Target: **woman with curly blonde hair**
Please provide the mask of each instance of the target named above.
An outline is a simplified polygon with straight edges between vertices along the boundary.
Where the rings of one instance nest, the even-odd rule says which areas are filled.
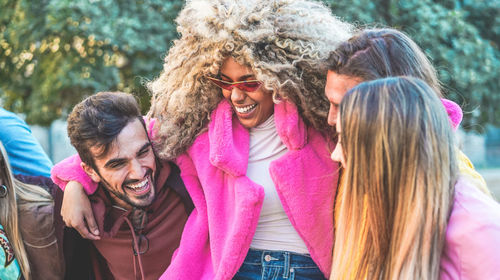
[[[337,45],[350,37],[351,26],[335,18],[327,7],[315,1],[303,0],[207,1],[188,1],[177,18],[179,37],[169,50],[160,77],[148,84],[153,96],[149,116],[157,119],[154,140],[155,148],[162,159],[175,159],[181,170],[181,175],[195,207],[186,224],[180,245],[162,279],[323,279],[329,276],[332,261],[333,237],[333,205],[338,177],[338,164],[330,160],[327,138],[330,130],[326,124],[329,103],[324,96],[325,70],[322,63]]]
[[[314,1],[294,1],[189,1],[177,19],[180,37],[169,50],[161,75],[149,85],[153,95],[150,116],[157,118],[159,124],[155,138],[160,156],[164,158],[176,158],[181,169],[184,181],[196,208],[186,225],[180,247],[163,277],[167,279],[201,279],[203,275],[211,275],[215,279],[321,279],[329,276],[333,241],[333,201],[337,179],[337,164],[329,162],[326,119],[329,105],[323,94],[325,75],[321,63],[335,47],[350,36],[351,26],[336,19],[325,6]]]
[[[189,1],[177,18],[178,28],[181,38],[175,41],[165,59],[164,69],[159,77],[148,85],[153,95],[150,115],[159,118],[161,125],[158,130],[160,155],[166,158],[174,158],[183,152],[206,127],[212,113],[224,97],[221,93],[221,88],[214,85],[212,78],[227,80],[219,72],[230,57],[238,64],[251,70],[253,78],[261,82],[260,90],[269,92],[276,104],[283,99],[294,103],[306,124],[320,131],[325,131],[325,122],[328,108],[328,104],[322,95],[325,77],[321,62],[341,42],[346,40],[350,35],[351,26],[338,20],[321,4],[311,1]]]
[[[150,84],[153,100],[150,115],[159,120],[156,140],[161,158],[175,158],[184,174],[183,179],[196,207],[195,214],[189,220],[177,254],[164,277],[171,279],[180,278],[196,279],[206,271],[213,270],[215,279],[266,279],[271,277],[319,279],[328,276],[331,260],[333,222],[332,209],[324,205],[332,205],[337,177],[335,165],[328,162],[325,126],[328,104],[323,96],[324,72],[319,65],[336,45],[349,37],[350,26],[333,17],[328,9],[319,3],[307,1],[190,1],[177,18],[181,38],[175,41],[166,58],[162,74]]]

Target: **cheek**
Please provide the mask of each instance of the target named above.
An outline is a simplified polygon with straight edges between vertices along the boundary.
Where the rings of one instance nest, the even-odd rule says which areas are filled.
[[[101,173],[102,177],[111,187],[115,188],[121,186],[124,181],[126,180],[126,176],[127,172],[126,173],[125,169],[121,169],[123,170],[118,170],[111,172]]]
[[[272,113],[274,110],[274,104],[272,96],[272,92],[260,92],[259,97],[259,102],[262,108],[262,110],[268,113],[272,114]]]
[[[231,91],[225,90],[221,90],[222,91],[222,95],[225,97],[223,98],[230,99],[231,95]]]
[[[147,157],[140,160],[142,166],[148,168],[152,169],[153,172],[157,171],[156,170],[156,162],[153,154],[151,152],[151,155]]]
[[[270,101],[266,103],[266,108],[265,110],[268,115],[271,115],[273,113],[274,109],[274,101],[273,103],[271,99]]]
[[[147,166],[152,169],[153,172],[157,171],[156,170],[156,160],[155,162],[154,158],[153,158],[149,160]]]
[[[330,106],[328,116],[328,121],[330,125],[335,125],[337,116],[337,107],[334,105],[330,104]]]

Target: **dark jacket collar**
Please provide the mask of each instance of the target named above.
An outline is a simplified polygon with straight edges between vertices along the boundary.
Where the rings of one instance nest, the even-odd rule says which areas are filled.
[[[132,209],[128,210],[118,206],[114,205],[112,199],[105,187],[99,186],[97,190],[90,198],[92,207],[98,227],[102,237],[107,238],[113,237],[124,225],[125,219],[133,220],[134,217],[143,214],[135,212],[144,212],[155,217],[155,209],[158,208],[158,203],[161,203],[162,199],[160,199],[169,188],[173,190],[180,196],[188,214],[194,209],[193,203],[186,190],[183,182],[180,176],[180,170],[173,162],[163,162],[159,167],[159,172],[155,179],[155,186],[156,196],[154,201],[149,206],[142,209]]]

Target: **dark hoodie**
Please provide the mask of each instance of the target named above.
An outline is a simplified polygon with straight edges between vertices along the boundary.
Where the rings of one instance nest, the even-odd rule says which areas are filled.
[[[99,228],[101,239],[93,242],[97,252],[92,252],[94,271],[96,271],[96,278],[109,279],[158,279],[169,266],[173,252],[177,249],[188,214],[193,210],[193,205],[186,191],[177,166],[171,163],[166,163],[160,170],[156,183],[156,197],[151,205],[143,209],[127,210],[113,205],[108,193],[104,188],[100,187],[90,198],[95,218]],[[167,179],[165,175],[167,165],[171,167]],[[134,254],[137,250],[142,254]]]

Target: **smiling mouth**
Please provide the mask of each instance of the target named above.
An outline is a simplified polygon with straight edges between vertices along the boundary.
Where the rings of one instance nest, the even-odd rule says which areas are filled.
[[[150,176],[148,176],[143,180],[134,184],[128,184],[124,186],[126,189],[130,191],[136,195],[142,195],[146,193],[150,190],[151,186]]]
[[[251,111],[255,108],[256,108],[257,104],[253,104],[251,105],[242,107],[238,107],[234,106],[235,110],[239,113],[244,114],[249,113]]]

